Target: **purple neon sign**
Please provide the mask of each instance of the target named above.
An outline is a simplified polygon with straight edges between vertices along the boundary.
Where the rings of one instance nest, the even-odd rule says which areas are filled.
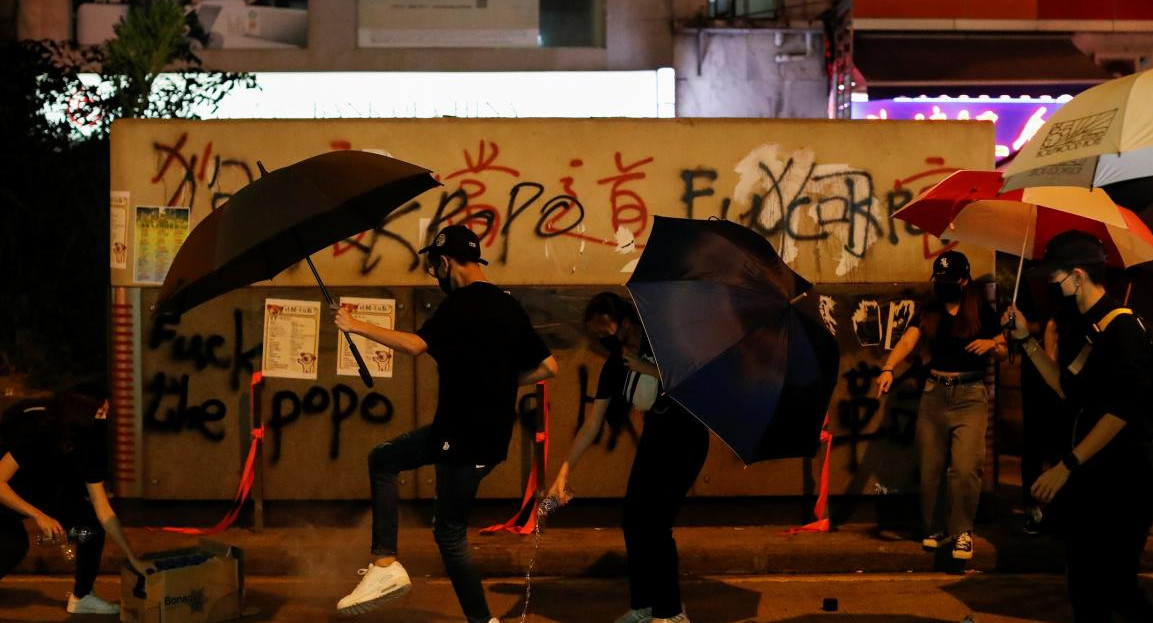
[[[1001,159],[1007,157],[1021,148],[1053,113],[1063,105],[1067,98],[1054,99],[930,98],[898,98],[852,102],[852,119],[951,120],[987,120],[995,123],[996,158]]]

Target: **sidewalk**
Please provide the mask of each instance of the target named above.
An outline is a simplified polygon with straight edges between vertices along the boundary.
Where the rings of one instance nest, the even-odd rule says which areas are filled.
[[[915,527],[905,510],[914,500],[901,500],[901,521],[885,520],[883,529],[875,522],[852,522],[837,526],[833,532],[788,535],[783,532],[793,525],[781,516],[800,515],[798,501],[786,504],[761,500],[692,502],[681,514],[687,525],[676,529],[683,575],[769,574],[888,573],[977,570],[985,572],[1063,572],[1062,544],[1046,536],[1027,536],[1020,531],[1020,516],[1002,512],[977,524],[974,559],[966,565],[954,564],[947,552],[923,553]],[[300,577],[346,576],[369,562],[369,517],[366,506],[345,504],[298,505],[268,514],[268,527],[259,534],[245,527],[235,527],[212,537],[246,550],[246,574]],[[545,576],[625,576],[625,551],[616,503],[586,502],[586,506],[561,509],[539,539],[534,574]],[[469,534],[475,560],[483,575],[491,577],[521,576],[528,571],[537,538],[510,534],[478,535],[477,528],[502,521],[519,506],[511,502],[486,502],[477,507]],[[407,507],[401,516],[400,558],[413,576],[440,576],[445,574],[430,529],[430,509],[426,503]],[[197,537],[150,531],[140,526],[125,528],[131,544],[140,552],[170,550],[195,544]],[[34,547],[16,572],[43,574],[70,574],[70,567],[55,549]],[[163,511],[152,508],[144,512],[160,522],[180,515],[192,523],[190,513],[178,507]],[[114,573],[122,556],[110,542],[106,547],[102,571]],[[1143,567],[1153,570],[1153,550],[1147,549]],[[131,526],[145,525],[135,518],[124,521]],[[196,524],[209,525],[216,520],[210,516]]]

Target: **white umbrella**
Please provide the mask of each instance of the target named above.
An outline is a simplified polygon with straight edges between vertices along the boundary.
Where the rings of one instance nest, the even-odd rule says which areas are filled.
[[[1004,190],[1043,186],[1063,186],[1102,187],[1153,176],[1153,69],[1097,85],[1076,96],[1057,111],[1019,152],[1005,170]]]

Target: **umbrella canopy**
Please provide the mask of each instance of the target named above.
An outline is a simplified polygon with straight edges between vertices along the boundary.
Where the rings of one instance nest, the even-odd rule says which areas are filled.
[[[818,445],[820,432],[838,377],[839,353],[836,341],[818,315],[819,298],[809,282],[797,275],[781,260],[769,242],[752,230],[731,222],[657,217],[643,254],[627,286],[636,303],[667,393],[716,433],[746,464],[770,458],[814,456]]]
[[[1002,173],[993,171],[957,171],[916,198],[893,215],[914,225],[944,240],[968,242],[1031,259],[1038,259],[1043,255],[1045,246],[1052,237],[1064,231],[1077,230],[1092,234],[1105,243],[1109,264],[1122,268],[1153,261],[1153,233],[1134,213],[1116,205],[1103,190],[1077,187],[1034,187],[1001,192]]]
[[[1117,183],[1153,176],[1153,96],[1153,69],[1100,84],[1074,97],[1053,115],[1018,153],[1006,169],[1005,190],[1037,186],[1056,186],[1111,187]],[[1135,204],[1126,203],[1127,207],[1138,209],[1153,201],[1153,197],[1146,197]]]
[[[380,225],[386,216],[422,192],[440,185],[427,169],[386,156],[360,151],[339,151],[322,154],[271,172],[243,188],[195,227],[178,251],[164,281],[154,311],[180,313],[224,293],[252,283],[273,278],[276,274],[318,251],[341,240]]]

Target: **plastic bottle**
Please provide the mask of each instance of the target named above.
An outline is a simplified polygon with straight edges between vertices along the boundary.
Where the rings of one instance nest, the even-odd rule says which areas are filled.
[[[538,504],[537,511],[538,515],[547,516],[556,511],[559,507],[559,502],[556,496],[551,495],[542,499]]]

